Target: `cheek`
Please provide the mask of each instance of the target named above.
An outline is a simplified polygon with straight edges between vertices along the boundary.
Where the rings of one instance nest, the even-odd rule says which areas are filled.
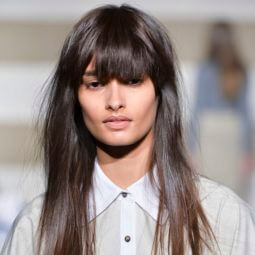
[[[83,118],[85,123],[88,128],[95,122],[99,119],[99,114],[97,110],[95,109],[100,109],[99,105],[98,104],[99,100],[94,100],[91,97],[79,96],[79,102],[81,107]]]
[[[157,109],[157,105],[158,103],[157,99],[154,94],[149,94],[141,100],[137,100],[137,103],[135,108],[133,109],[136,109],[136,115],[140,125],[151,125],[155,120],[156,113]]]

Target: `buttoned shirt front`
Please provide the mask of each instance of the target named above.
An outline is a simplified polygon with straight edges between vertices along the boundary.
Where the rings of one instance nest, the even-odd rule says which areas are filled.
[[[90,201],[91,214],[90,221],[96,218],[97,229],[96,236],[104,236],[97,244],[97,254],[118,254],[122,255],[141,254],[148,254],[151,249],[155,230],[155,223],[157,220],[159,201],[159,196],[158,189],[150,184],[148,173],[124,190],[112,182],[105,174],[96,160],[95,161],[94,174],[93,179],[95,203],[96,211],[91,210],[94,206],[93,198],[91,192]],[[158,184],[158,180],[154,174],[156,184]],[[113,244],[107,249],[107,243]],[[147,248],[144,248],[145,244]]]

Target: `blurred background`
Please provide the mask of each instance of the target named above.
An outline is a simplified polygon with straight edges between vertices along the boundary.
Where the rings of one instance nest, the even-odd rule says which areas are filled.
[[[255,207],[255,171],[254,167],[255,113],[255,2],[251,0],[202,0],[154,1],[124,1],[142,9],[155,16],[165,25],[174,44],[180,61],[183,78],[183,95],[186,135],[192,161],[201,173],[230,187],[251,205]],[[109,3],[119,4],[123,1],[41,0],[1,0],[0,5],[0,248],[15,216],[24,205],[45,189],[41,161],[36,155],[37,150],[35,122],[42,97],[42,88],[54,68],[64,40],[74,23],[87,11],[102,4]]]

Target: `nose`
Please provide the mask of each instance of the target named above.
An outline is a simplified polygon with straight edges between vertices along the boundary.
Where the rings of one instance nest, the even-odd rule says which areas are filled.
[[[116,79],[110,81],[109,82],[106,87],[107,87],[106,104],[106,109],[109,110],[113,111],[117,111],[120,109],[125,107],[124,97],[122,89],[119,83]]]

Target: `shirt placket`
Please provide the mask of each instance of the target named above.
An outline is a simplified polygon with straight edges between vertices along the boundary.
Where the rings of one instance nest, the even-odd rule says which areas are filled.
[[[122,192],[121,197],[122,195],[121,202],[121,206],[120,227],[120,255],[135,255],[136,253],[136,245],[135,226],[136,222],[135,207],[135,202],[131,194],[124,192]]]

